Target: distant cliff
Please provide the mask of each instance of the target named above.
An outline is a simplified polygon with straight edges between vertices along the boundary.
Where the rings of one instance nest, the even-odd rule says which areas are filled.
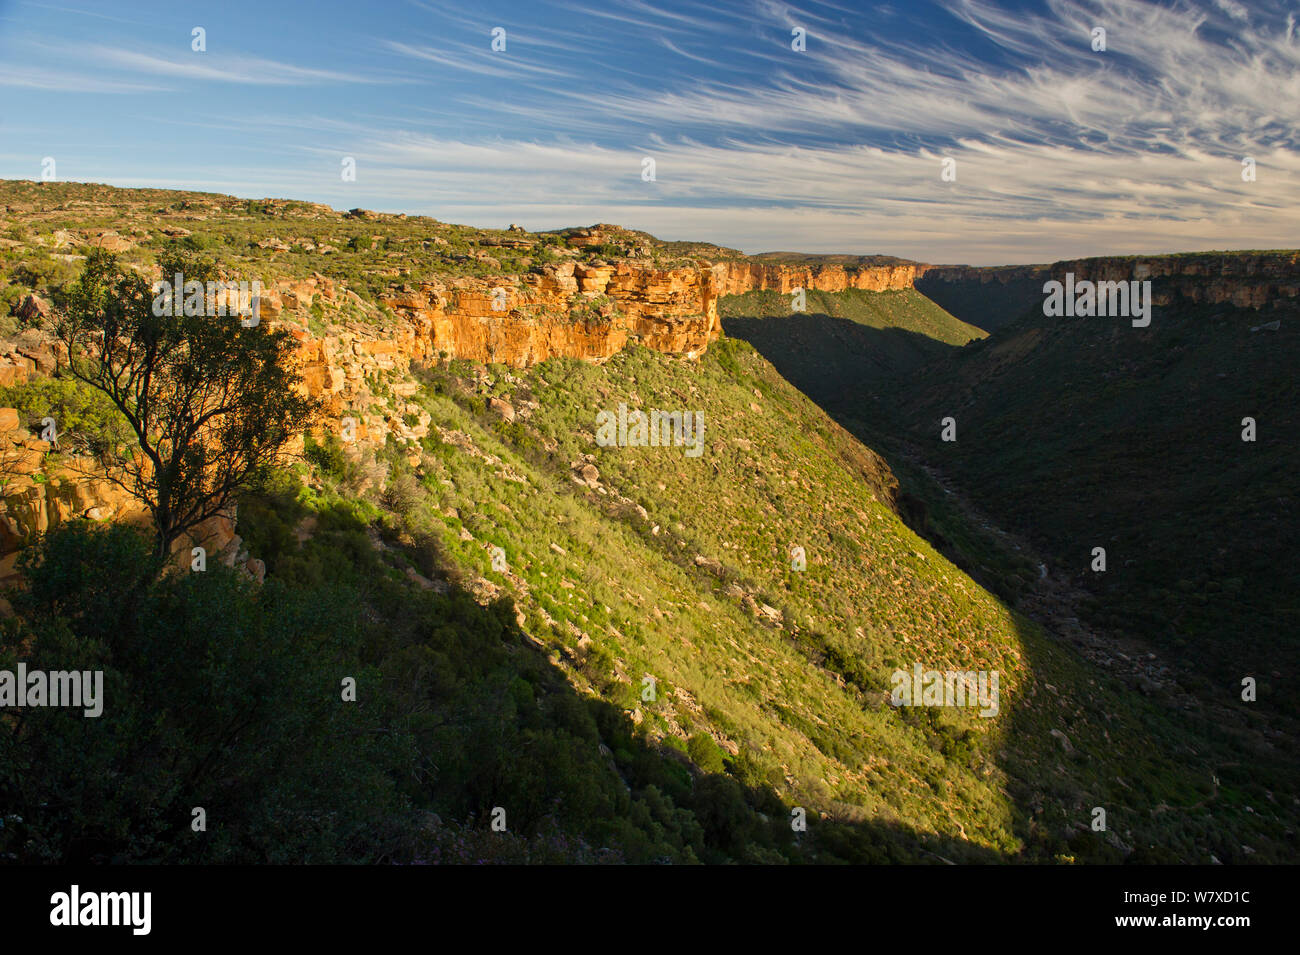
[[[913,264],[886,266],[865,266],[830,264],[777,264],[747,260],[725,262],[726,273],[723,282],[723,294],[732,295],[757,290],[773,290],[786,294],[799,287],[816,291],[837,292],[852,289],[879,291],[908,289],[913,287],[917,266]]]
[[[1150,256],[1100,257],[1060,261],[1049,265],[1024,265],[989,267],[918,265],[915,287],[950,313],[991,332],[1043,301],[1042,284],[1052,279],[1062,280],[1069,272],[1078,280],[1102,281],[1151,280],[1154,303],[1158,306],[1181,301],[1259,308],[1269,301],[1300,296],[1300,251],[1271,251],[1267,252],[1215,252]]]
[[[966,322],[992,332],[1018,317],[1043,298],[1042,286],[1050,276],[1049,266],[1038,265],[991,267],[943,266],[922,265],[918,267],[915,288],[942,308]]]
[[[1300,296],[1300,251],[1271,251],[1267,252],[1200,253],[1147,257],[1106,257],[1056,262],[1050,268],[1052,276],[1059,279],[1071,271],[1078,280],[1107,281],[1151,279],[1155,305],[1169,304],[1178,300],[1213,304],[1228,303],[1241,307],[1259,308],[1270,300]]]

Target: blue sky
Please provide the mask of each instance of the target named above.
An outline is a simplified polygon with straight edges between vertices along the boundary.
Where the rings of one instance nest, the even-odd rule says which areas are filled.
[[[617,0],[468,4],[418,0],[182,3],[175,0],[0,0],[0,178],[37,179],[45,157],[55,158],[57,179],[216,191],[254,198],[273,196],[416,214],[494,228],[515,222],[536,230],[611,221],[671,239],[703,239],[743,249],[893,254],[933,262],[1037,262],[1082,255],[1300,246],[1300,6],[1293,0],[1224,0],[998,3],[974,0],[874,4]],[[491,50],[493,28],[505,29],[505,51]],[[806,51],[792,50],[793,28],[806,31]],[[1242,181],[1244,157],[1255,160],[1256,181]],[[192,50],[195,27],[205,29],[206,52]],[[344,157],[355,159],[355,182],[341,177]],[[1092,49],[1095,28],[1106,30],[1106,51]],[[654,182],[642,179],[645,158],[654,159]],[[942,178],[944,159],[952,159],[955,179]]]

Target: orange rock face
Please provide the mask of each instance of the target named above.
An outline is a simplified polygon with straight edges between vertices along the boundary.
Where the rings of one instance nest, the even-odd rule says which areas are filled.
[[[721,294],[741,294],[753,290],[772,290],[785,294],[792,292],[795,288],[831,292],[853,289],[876,291],[911,289],[916,275],[916,266],[910,264],[893,266],[789,265],[752,262],[726,263],[726,273]]]
[[[1076,280],[1106,281],[1153,280],[1154,304],[1163,305],[1179,300],[1213,304],[1228,303],[1240,307],[1257,308],[1275,298],[1293,298],[1300,294],[1300,253],[1273,252],[1256,255],[1237,253],[1226,255],[1208,253],[1203,255],[1139,257],[1130,259],[1098,258],[1054,263],[1051,270],[1054,279],[1073,271]]]
[[[719,296],[766,288],[786,293],[797,287],[836,292],[851,288],[878,291],[911,288],[916,267],[909,265],[887,267],[813,266],[726,262],[664,269],[621,260],[615,264],[566,262],[534,275],[496,281],[470,278],[428,283],[388,295],[382,302],[404,320],[411,330],[392,339],[393,353],[411,361],[441,356],[525,367],[558,355],[602,362],[635,340],[649,348],[671,354],[699,355],[721,334],[716,305]],[[312,371],[312,392],[325,392],[325,369]],[[377,341],[364,346],[371,355],[380,354]]]
[[[106,479],[97,461],[88,457],[61,458],[53,467],[46,455],[52,450],[49,442],[35,438],[24,426],[15,408],[0,408],[0,584],[7,585],[18,582],[15,566],[18,552],[39,536],[60,525],[81,518],[97,521],[120,521],[148,528],[150,517],[145,507],[115,482]],[[177,566],[189,566],[192,546],[203,546],[211,557],[232,564],[238,558],[248,559],[235,532],[234,508],[209,518],[173,544]]]
[[[466,278],[423,284],[418,291],[405,290],[382,301],[409,324],[411,332],[392,341],[393,354],[416,360],[438,355],[524,367],[559,355],[599,361],[614,355],[633,339],[652,349],[675,354],[701,354],[720,333],[716,304],[725,274],[724,266],[655,269],[624,262],[612,265],[566,262],[518,282],[504,279],[497,282]],[[383,347],[376,341],[363,346],[369,355],[379,355]]]
[[[1271,299],[1300,297],[1300,252],[1268,252],[1259,254],[1234,253],[1224,254],[1209,253],[1173,256],[1109,257],[1062,261],[1049,265],[990,267],[940,266],[922,265],[917,268],[918,275],[941,281],[957,282],[1002,283],[1019,280],[1063,280],[1066,273],[1073,273],[1076,281],[1115,281],[1152,280],[1155,305],[1163,305],[1180,300],[1258,308]]]

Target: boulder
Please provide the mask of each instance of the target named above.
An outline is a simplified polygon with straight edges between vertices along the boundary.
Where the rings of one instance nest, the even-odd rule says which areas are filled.
[[[516,415],[515,410],[509,402],[499,398],[491,397],[488,403],[491,410],[498,414],[507,421],[514,422]]]
[[[251,558],[245,563],[244,568],[247,573],[259,584],[263,583],[265,578],[266,568],[264,561],[257,558]]]
[[[110,231],[99,234],[92,244],[97,247],[114,254],[127,251],[134,247],[134,243],[129,239],[114,232]]]
[[[34,294],[29,294],[14,308],[14,313],[23,321],[31,323],[43,322],[52,316],[52,310],[49,304]]]
[[[1073,754],[1075,751],[1067,735],[1063,732],[1056,729],[1052,729],[1049,734],[1057,740],[1066,754]]]

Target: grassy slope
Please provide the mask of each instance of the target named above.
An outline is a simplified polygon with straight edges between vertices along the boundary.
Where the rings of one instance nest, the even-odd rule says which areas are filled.
[[[844,821],[906,833],[917,860],[933,849],[964,858],[1119,859],[1115,845],[1186,862],[1239,857],[1244,843],[1266,858],[1282,853],[1276,812],[1247,813],[1215,802],[1211,773],[1227,776],[1214,754],[1191,750],[1186,730],[1082,663],[990,597],[914,534],[872,493],[873,459],[742,342],[723,342],[696,365],[635,349],[602,366],[553,360],[515,378],[493,368],[488,389],[520,404],[530,396],[541,404],[527,424],[504,425],[448,372],[435,373],[419,397],[449,439],[434,446],[422,487],[429,493],[404,521],[438,537],[443,558],[480,591],[489,583],[515,596],[529,632],[582,692],[599,696],[637,718],[649,738],[709,762],[690,738],[708,735],[727,753],[726,769],[749,785],[770,786],[787,804],[808,806]],[[939,668],[998,669],[1002,680],[1002,713],[993,720],[949,710],[893,710],[886,701],[890,673],[915,661]],[[599,449],[592,437],[596,412],[624,400],[632,407],[703,410],[707,453],[693,460],[675,448]],[[576,486],[569,474],[585,453],[594,455],[602,491]],[[782,627],[757,619],[745,596],[781,611]],[[1110,835],[1087,831],[1092,806],[1110,812]],[[787,551],[797,543],[808,550],[808,571],[791,572]],[[491,571],[490,545],[506,549],[509,573]],[[657,701],[640,699],[645,675],[658,680]],[[1049,733],[1054,728],[1069,735],[1072,755]],[[1232,789],[1242,802],[1263,794]]]
[[[603,816],[587,804],[570,805],[566,823],[598,841],[651,832],[645,749],[611,721],[571,718],[562,734],[547,708],[570,711],[540,670],[560,672],[587,700],[639,719],[641,735],[709,771],[692,784],[698,793],[720,772],[850,823],[862,841],[834,845],[835,858],[868,858],[883,840],[894,859],[1117,858],[1115,842],[1147,854],[1190,861],[1288,858],[1281,831],[1294,824],[1294,808],[1255,763],[1205,737],[1194,716],[1172,718],[1091,669],[991,598],[904,526],[884,502],[895,496],[891,474],[784,380],[877,392],[891,373],[978,335],[914,293],[810,294],[807,317],[755,319],[760,333],[785,327],[800,334],[791,350],[773,335],[777,371],[740,342],[718,343],[698,365],[634,350],[601,367],[556,360],[515,377],[496,367],[473,394],[450,369],[433,374],[417,397],[444,430],[412,477],[395,464],[386,491],[347,492],[346,499],[248,502],[239,528],[278,580],[345,581],[377,639],[401,648],[375,661],[394,683],[435,683],[432,792],[439,812],[482,818],[503,792],[533,804],[532,816],[576,793],[565,774],[598,778]],[[438,272],[488,269],[455,259],[484,233],[430,222],[350,220],[202,195],[6,183],[0,191],[10,202],[96,202],[96,209],[52,207],[33,228],[20,212],[7,235],[24,246],[0,250],[14,293],[48,289],[77,268],[30,243],[58,228],[155,223],[159,208],[194,232],[192,244],[242,271],[269,277],[324,271],[363,292]],[[936,709],[893,711],[884,700],[891,670],[918,660],[931,666],[1002,670],[1002,713],[994,721]],[[678,449],[599,449],[591,438],[596,412],[624,400],[635,406],[706,411],[706,454],[690,460]],[[424,591],[405,576],[406,567],[463,580],[486,597],[495,587],[518,600],[526,633],[552,662],[528,664],[505,624]],[[482,410],[483,391],[541,403],[530,421],[507,425]],[[268,253],[249,243],[273,235],[334,243],[339,254]],[[757,296],[727,315],[783,315],[789,299]],[[593,454],[604,493],[573,484],[571,464]],[[318,517],[317,535],[298,546],[284,521],[308,511]],[[723,858],[760,858],[718,836],[708,845]],[[1085,829],[1097,804],[1108,809],[1112,834]],[[155,235],[125,258],[147,264],[164,239]],[[492,572],[487,544],[506,548],[509,574]],[[640,679],[648,672],[660,680],[656,702],[640,700]],[[788,571],[788,548],[807,548],[808,571]],[[382,528],[389,550],[370,551],[365,523]],[[783,612],[781,629],[754,616],[760,602]],[[486,759],[486,741],[534,748]],[[447,238],[448,247],[427,244],[431,228]],[[804,349],[828,340],[836,346],[811,356]],[[1048,734],[1068,733],[1072,755]],[[517,256],[492,247],[506,269]],[[99,207],[135,201],[132,213]],[[625,782],[636,805],[620,802]],[[814,811],[810,827],[829,831]],[[810,333],[832,327],[840,339]]]
[[[510,450],[453,412],[484,452],[501,456],[528,484],[484,477],[480,460],[452,450],[441,457],[451,487],[441,505],[475,515],[475,536],[506,548],[515,590],[540,634],[584,659],[583,683],[630,709],[640,708],[648,725],[680,741],[702,729],[753,766],[754,779],[851,818],[894,815],[925,832],[945,832],[956,817],[979,843],[1008,849],[1007,820],[990,789],[932,751],[921,733],[898,732],[899,717],[884,702],[889,670],[917,658],[1002,669],[1015,687],[1014,629],[1006,613],[968,584],[951,597],[941,593],[951,570],[934,567],[923,543],[905,533],[872,533],[876,523],[897,531],[899,523],[862,482],[853,441],[824,419],[804,428],[814,408],[773,376],[730,383],[715,354],[708,379],[697,378],[687,366],[644,352],[600,368],[576,362],[551,362],[526,376],[542,406],[532,421],[557,450],[536,466],[509,460]],[[696,460],[678,449],[596,449],[592,435],[596,410],[616,407],[621,399],[633,406],[704,410],[707,453]],[[455,559],[500,583],[479,540],[463,541],[448,532],[445,544]],[[606,494],[577,490],[568,477],[568,465],[594,450]],[[756,621],[740,590],[785,612],[785,632]],[[843,656],[852,683],[842,687],[833,669],[811,662],[829,652]],[[646,673],[659,680],[659,703],[647,706],[638,699]],[[789,548],[805,545],[810,565],[802,575],[789,570]],[[992,728],[968,719],[953,722],[954,730]],[[942,637],[960,631],[964,655]],[[932,592],[924,602],[907,599],[909,588]],[[597,649],[586,654],[577,648],[585,633]],[[698,567],[697,555],[722,567]],[[821,506],[831,488],[835,505]]]
[[[868,397],[884,378],[916,367],[953,347],[984,336],[984,332],[953,317],[914,290],[879,292],[848,290],[837,293],[808,291],[805,313],[791,314],[790,297],[770,290],[723,297],[718,306],[726,334],[751,342],[789,380],[825,408],[845,411]]]

